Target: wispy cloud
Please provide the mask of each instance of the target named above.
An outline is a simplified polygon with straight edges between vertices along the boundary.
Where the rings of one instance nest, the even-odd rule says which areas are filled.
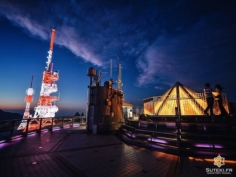
[[[11,7],[9,3],[6,4],[2,3],[4,4],[0,4],[1,9],[0,11],[0,15],[2,15],[6,17],[8,19],[15,24],[16,24],[21,27],[29,31],[30,33],[31,34],[39,37],[45,40],[49,37],[48,36],[46,32],[47,31],[44,26],[43,26],[27,16],[27,13],[24,14],[26,15],[21,14],[22,12],[21,10],[16,8],[17,7],[12,6]]]
[[[1,9],[0,14],[4,16],[16,25],[17,25],[28,31],[31,35],[36,36],[44,40],[49,40],[50,34],[50,24],[55,24],[57,20],[67,23],[67,22],[66,18],[59,15],[56,18],[63,18],[55,20],[55,15],[54,14],[52,18],[45,19],[45,21],[46,22],[42,23],[41,20],[36,19],[41,17],[39,16],[35,17],[33,12],[31,11],[25,11],[28,9],[21,9],[20,6],[16,6],[12,4],[8,3],[3,3],[5,4],[0,5]],[[80,36],[75,27],[69,26],[62,24],[61,26],[56,29],[58,29],[57,34],[55,41],[56,44],[63,46],[67,48],[73,53],[77,56],[83,58],[86,62],[90,62],[94,64],[95,65],[101,66],[102,64],[102,57],[97,54],[93,51],[93,48],[89,46],[89,43],[79,40],[85,38],[82,36]],[[43,10],[42,13],[46,13]],[[70,19],[70,17],[67,18]]]
[[[233,9],[230,4],[214,2],[214,8],[211,2],[206,2],[202,3],[185,1],[185,0],[170,3],[159,1],[138,1],[133,2],[125,1],[110,1],[102,0],[91,3],[90,1],[63,1],[59,3],[54,3],[50,1],[34,1],[25,3],[3,0],[0,4],[0,15],[6,17],[15,24],[29,31],[32,35],[37,36],[45,40],[49,40],[51,27],[55,26],[57,31],[55,43],[67,48],[77,56],[81,58],[85,61],[103,67],[108,64],[110,58],[120,57],[125,66],[137,66],[132,70],[139,71],[137,79],[136,86],[140,87],[150,85],[160,88],[178,81],[190,84],[212,80],[218,81],[219,76],[212,73],[217,73],[223,67],[227,68],[232,66],[233,61],[232,57],[227,57],[229,52],[232,56],[233,49],[229,47],[233,40],[228,34],[233,33],[236,29]],[[222,58],[227,59],[228,63],[220,64]],[[232,72],[227,74],[228,78],[232,76]]]
[[[74,28],[63,26],[58,30],[58,34],[56,42],[58,44],[67,48],[77,56],[78,56],[82,57],[85,61],[90,62],[96,65],[100,66],[102,65],[102,61],[100,57],[92,52],[91,53],[92,49],[85,43],[80,43],[77,39],[79,38]]]
[[[168,58],[170,56],[163,51],[157,47],[150,46],[149,49],[148,47],[144,56],[138,59],[136,64],[139,69],[141,74],[137,80],[137,86],[143,86],[152,83],[157,83],[163,81],[163,77],[165,77],[166,73],[170,72],[171,68],[170,63],[168,63],[172,60]]]
[[[61,45],[67,48],[72,52],[86,61],[99,66],[103,66],[109,62],[106,61],[119,55],[124,60],[130,59],[135,60],[150,43],[149,39],[156,34],[150,33],[150,28],[147,28],[150,22],[154,24],[155,18],[149,18],[150,11],[154,16],[157,12],[153,2],[146,3],[138,2],[134,3],[130,3],[126,1],[115,2],[115,3],[103,0],[94,3],[70,1],[65,2],[55,3],[48,1],[17,2],[3,0],[0,6],[0,14],[8,19],[15,24],[30,32],[30,34],[41,38],[44,40],[49,40],[51,27],[56,27],[57,33],[55,41],[56,44]]]
[[[230,45],[235,39],[228,36],[228,29],[223,26],[217,28],[215,23],[211,23],[215,18],[219,18],[219,14],[212,17],[207,16],[200,19],[190,27],[183,33],[172,35],[166,35],[160,36],[147,48],[142,56],[138,58],[136,65],[140,70],[140,74],[137,80],[137,86],[154,85],[154,86],[161,83],[172,84],[177,81],[183,82],[185,84],[194,85],[195,88],[200,86],[207,81],[222,82],[220,79],[222,75],[223,68],[230,68],[230,64],[235,60],[231,57],[227,57],[229,62],[222,62],[230,51]],[[224,76],[228,75],[232,77],[230,73],[224,72]],[[161,89],[161,87],[159,86],[155,88]],[[236,29],[235,25],[233,28]]]

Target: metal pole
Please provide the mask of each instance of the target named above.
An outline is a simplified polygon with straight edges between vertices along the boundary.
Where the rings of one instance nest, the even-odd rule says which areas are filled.
[[[52,118],[51,122],[52,120],[51,125],[50,131],[51,130],[52,132],[53,128],[53,124],[54,118]]]
[[[42,118],[40,118],[40,124],[39,128],[38,133],[41,133],[42,123]]]
[[[73,116],[72,118],[72,123],[71,127],[73,128],[74,118]]]
[[[31,119],[27,119],[26,131],[24,135],[24,137],[27,137],[28,133],[28,131],[29,123]]]
[[[90,101],[91,103],[90,96],[90,91],[92,83],[92,79],[90,76],[90,86],[88,86],[87,93],[87,101],[88,99],[87,104],[87,106],[86,115],[87,113],[86,118],[87,116],[86,121],[86,131],[88,134],[89,130],[89,125],[90,127],[89,123],[89,119],[90,113],[89,114],[90,108]]]
[[[14,129],[15,120],[14,119],[11,123],[11,127],[9,140],[12,140]]]
[[[63,128],[64,118],[65,117],[62,117],[62,121],[61,128]]]
[[[176,117],[176,136],[177,140],[178,152],[176,153],[180,154],[181,142],[181,130],[180,119],[180,115],[178,107],[175,107]]]

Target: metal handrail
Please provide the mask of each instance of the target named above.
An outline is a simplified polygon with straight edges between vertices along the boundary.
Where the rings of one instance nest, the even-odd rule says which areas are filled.
[[[64,128],[64,125],[69,123],[71,128],[72,127],[73,127],[76,119],[77,120],[79,119],[81,124],[87,123],[86,122],[86,116],[60,116],[62,117],[46,118],[39,118],[23,119],[24,121],[28,121],[26,123],[26,127],[22,130],[17,131],[16,129],[17,123],[18,121],[18,124],[22,122],[22,120],[14,119],[15,120],[4,120],[0,121],[0,143],[3,142],[13,140],[15,135],[16,136],[18,137],[20,136],[27,137],[30,132],[35,131],[40,134],[43,129],[47,129],[50,131],[52,131],[54,126],[55,126],[55,121],[59,121],[60,123],[61,124],[57,124],[60,128]],[[37,124],[36,128],[31,129],[30,124],[32,121],[36,121],[37,119],[38,125]],[[50,125],[46,125],[46,121],[50,121]],[[45,122],[45,126],[44,124]]]
[[[176,122],[172,121],[175,125],[171,127],[171,129],[167,126],[164,132],[160,131],[158,128],[159,122],[150,122],[140,121],[138,125],[136,120],[134,124],[132,124],[133,120],[128,120],[129,125],[124,125],[119,129],[118,134],[121,138],[129,143],[155,149],[161,150],[179,155],[202,156],[213,156],[218,153],[222,153],[229,158],[236,158],[236,153],[234,150],[236,147],[236,116],[232,116],[222,117],[218,116],[210,117],[210,122],[200,122],[196,121],[190,116],[181,116],[185,118],[185,122],[180,121],[183,119],[178,119],[178,115],[172,117],[176,117]],[[156,127],[156,129],[148,129],[148,127],[141,129],[143,128],[139,125],[143,123],[146,124],[155,124],[149,127]],[[199,125],[203,129],[196,129],[195,132],[192,132],[191,125]],[[183,129],[182,124],[189,124],[189,126]],[[222,125],[229,128],[219,129]],[[164,122],[160,122],[168,125],[169,121]],[[212,131],[212,127],[217,131],[213,132]],[[219,131],[224,131],[223,134],[218,132]],[[173,128],[177,128],[174,133]],[[227,132],[231,134],[227,136]],[[208,118],[206,116],[201,118]],[[199,131],[203,132],[199,134]],[[201,134],[204,132],[206,134]],[[131,126],[134,125],[134,127]],[[173,136],[176,135],[176,137]]]

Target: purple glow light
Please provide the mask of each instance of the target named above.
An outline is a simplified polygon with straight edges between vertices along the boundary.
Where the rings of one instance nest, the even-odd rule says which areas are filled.
[[[18,135],[13,137],[11,138],[14,139],[22,138],[22,135]]]
[[[148,145],[154,148],[161,149],[167,149],[164,147],[152,144],[150,144]]]
[[[197,154],[212,155],[216,155],[216,153],[215,152],[211,152],[201,151],[196,151]]]
[[[131,134],[126,132],[125,134],[130,137],[131,137]]]
[[[1,142],[0,140],[0,144],[6,142],[6,140],[2,140]]]
[[[5,143],[1,143],[0,145],[0,149],[5,147],[9,144]]]
[[[197,143],[193,145],[196,147],[200,147],[207,148],[225,148],[223,146],[219,144],[214,144],[216,145],[212,144],[205,144],[201,143]]]
[[[45,129],[40,132],[47,133],[48,131],[48,129]]]
[[[163,140],[155,138],[148,138],[148,142],[149,141],[160,143],[167,144],[167,141],[165,140]]]
[[[73,127],[80,127],[80,124],[75,124],[74,122]]]
[[[62,128],[66,128],[67,129],[72,127],[70,125],[66,125]]]
[[[35,136],[37,134],[35,133],[32,133],[28,134],[28,136]]]
[[[209,148],[213,148],[213,145],[211,144],[205,144],[197,143],[193,145],[196,147],[200,147]]]
[[[38,133],[35,131],[31,132],[29,132],[28,135],[32,135]]]
[[[219,144],[215,144],[215,148],[225,148],[223,146]]]
[[[175,127],[175,123],[166,123],[166,126],[169,127]]]
[[[60,130],[60,127],[55,127],[54,126],[53,131]]]
[[[12,138],[12,141],[18,141],[24,138],[21,136],[16,136],[16,138],[15,136],[13,140]]]

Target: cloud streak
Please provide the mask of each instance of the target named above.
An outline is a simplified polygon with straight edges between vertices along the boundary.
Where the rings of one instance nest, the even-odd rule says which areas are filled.
[[[190,26],[188,26],[188,29],[181,33],[175,33],[175,35],[167,35],[160,36],[144,51],[144,55],[138,58],[136,65],[140,70],[140,74],[137,80],[137,86],[143,86],[148,84],[157,85],[164,83],[170,86],[172,86],[174,82],[179,81],[193,86],[199,88],[199,83],[203,83],[209,81],[219,82],[227,84],[225,80],[221,80],[223,74],[225,78],[231,78],[233,77],[232,73],[224,72],[225,68],[231,68],[231,64],[234,63],[234,57],[232,57],[232,46],[236,40],[236,36],[229,36],[236,29],[235,25],[230,24],[232,19],[228,19],[223,15],[220,13],[215,13],[214,16],[204,16]],[[218,20],[216,19],[227,19],[227,20],[219,22],[220,25],[213,22]],[[232,72],[236,75],[235,71]],[[231,28],[227,27],[231,25]],[[227,63],[225,61],[227,57]]]
[[[103,0],[92,3],[88,2],[80,2],[72,1],[56,3],[49,2],[35,1],[26,3],[17,1],[11,4],[8,0],[3,1],[0,5],[1,9],[0,14],[8,19],[13,23],[29,31],[32,35],[40,37],[44,40],[49,40],[48,30],[54,25],[58,31],[55,43],[63,46],[67,48],[77,56],[83,58],[85,62],[90,62],[95,65],[102,66],[107,63],[107,60],[119,56],[125,60],[128,58],[134,62],[135,58],[140,55],[143,51],[148,46],[153,35],[148,28],[149,23],[154,23],[155,18],[150,18],[150,12],[154,15],[157,13],[156,8],[153,8],[152,3],[144,3],[140,2],[132,3],[126,1],[112,2]]]
[[[0,5],[1,9],[2,9],[0,13],[1,15],[6,17],[9,20],[15,24],[30,32],[31,35],[39,37],[44,40],[49,40],[50,35],[49,34],[49,24],[54,24],[56,20],[57,21],[63,21],[66,23],[68,23],[65,17],[61,17],[63,19],[59,19],[55,20],[55,17],[47,19],[43,25],[39,19],[38,21],[36,17],[31,18],[34,14],[30,11],[26,12],[27,9],[22,9],[18,6],[13,6],[9,3],[5,3],[5,4]],[[83,58],[86,62],[90,62],[94,64],[95,65],[100,66],[102,65],[102,61],[101,56],[98,55],[94,53],[93,49],[86,43],[82,42],[78,39],[83,38],[76,33],[76,28],[61,24],[61,26],[56,28],[58,34],[56,37],[55,43],[59,45],[63,46],[67,48],[73,53],[77,56]],[[56,18],[60,18],[60,15],[59,16]]]

